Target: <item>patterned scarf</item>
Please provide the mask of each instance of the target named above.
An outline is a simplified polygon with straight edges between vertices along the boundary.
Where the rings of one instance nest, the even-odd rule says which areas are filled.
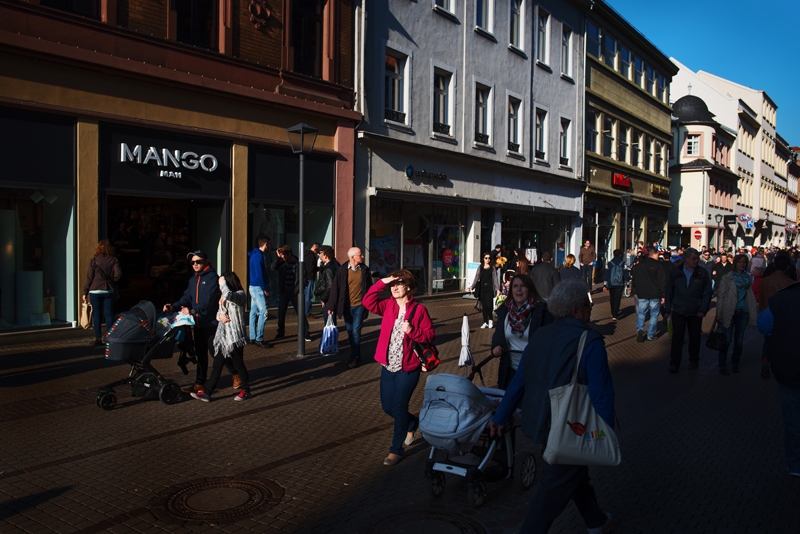
[[[246,301],[246,296],[243,290],[231,292],[224,280],[219,283],[224,301],[219,308],[219,313],[230,318],[229,322],[219,322],[213,343],[215,355],[221,354],[229,358],[234,348],[244,346],[247,342],[245,327],[244,308]]]
[[[517,306],[516,302],[511,299],[507,299],[506,303],[509,309],[508,315],[509,323],[512,333],[516,336],[521,338],[528,327],[530,322],[530,316],[536,300],[532,297],[520,306]]]

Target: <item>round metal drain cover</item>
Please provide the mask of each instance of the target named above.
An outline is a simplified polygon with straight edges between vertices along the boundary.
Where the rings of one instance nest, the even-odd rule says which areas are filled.
[[[439,534],[486,534],[484,527],[476,521],[460,514],[441,510],[423,510],[400,513],[386,517],[375,524],[370,530],[370,534],[418,534],[422,532],[435,532]]]
[[[150,501],[149,508],[158,519],[171,522],[181,522],[192,521],[214,523],[229,523],[261,513],[277,505],[284,495],[284,489],[272,481],[267,479],[240,477],[219,477],[191,481],[165,489]]]

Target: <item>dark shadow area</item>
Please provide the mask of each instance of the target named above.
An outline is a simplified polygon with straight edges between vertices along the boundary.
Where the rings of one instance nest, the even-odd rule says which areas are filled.
[[[19,499],[13,499],[0,502],[0,520],[6,520],[28,509],[34,508],[43,503],[47,502],[72,490],[73,486],[64,486],[54,489],[35,493]]]
[[[5,373],[0,377],[0,388],[29,386],[48,381],[104,369],[111,366],[128,367],[127,362],[106,361],[103,352],[99,352],[97,348],[88,347],[84,349],[58,349],[46,352],[4,356],[0,360],[5,368],[11,369],[36,365],[30,358],[39,361],[38,365],[49,363],[53,364],[38,368],[26,369],[15,372]],[[76,360],[63,363],[58,362],[70,359]]]

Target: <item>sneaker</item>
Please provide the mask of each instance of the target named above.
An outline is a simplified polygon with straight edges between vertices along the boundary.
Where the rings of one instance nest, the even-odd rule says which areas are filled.
[[[242,390],[238,395],[234,397],[233,401],[241,401],[246,400],[251,398],[251,395],[248,390]]]
[[[613,322],[617,322],[618,321],[618,317],[614,316],[612,316],[612,320]]]
[[[414,432],[407,433],[407,437],[404,441],[404,446],[408,446],[412,445],[417,438],[417,436],[416,438],[417,433],[416,431]]]
[[[491,319],[488,323],[488,328],[493,328],[493,322]]]
[[[611,514],[607,512],[604,512],[607,517],[606,522],[602,526],[593,528],[587,528],[589,534],[603,534],[607,533],[612,525],[613,520]]]
[[[234,390],[240,389],[241,385],[241,379],[238,373],[234,373],[233,375],[232,373],[232,386]]]
[[[286,336],[283,334],[276,334],[274,338],[272,339],[277,340],[279,340],[284,338]]]
[[[480,328],[483,329],[489,328],[489,327],[488,323],[483,323]]]
[[[269,343],[259,340],[257,340],[253,342],[257,347],[268,349],[273,348],[273,345]]]
[[[304,337],[304,341],[309,342],[313,341],[312,340],[309,334],[306,334]]]
[[[641,343],[645,341],[645,332],[642,330],[638,330],[637,333],[637,342]]]
[[[191,392],[190,395],[194,398],[201,401],[206,403],[210,402],[210,396],[207,394],[202,390],[201,390],[197,392]]]

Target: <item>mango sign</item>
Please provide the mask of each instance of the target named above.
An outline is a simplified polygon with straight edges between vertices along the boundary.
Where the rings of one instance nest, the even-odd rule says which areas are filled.
[[[443,252],[442,259],[445,267],[449,267],[452,266],[454,258],[454,254],[452,249],[445,249]]]

